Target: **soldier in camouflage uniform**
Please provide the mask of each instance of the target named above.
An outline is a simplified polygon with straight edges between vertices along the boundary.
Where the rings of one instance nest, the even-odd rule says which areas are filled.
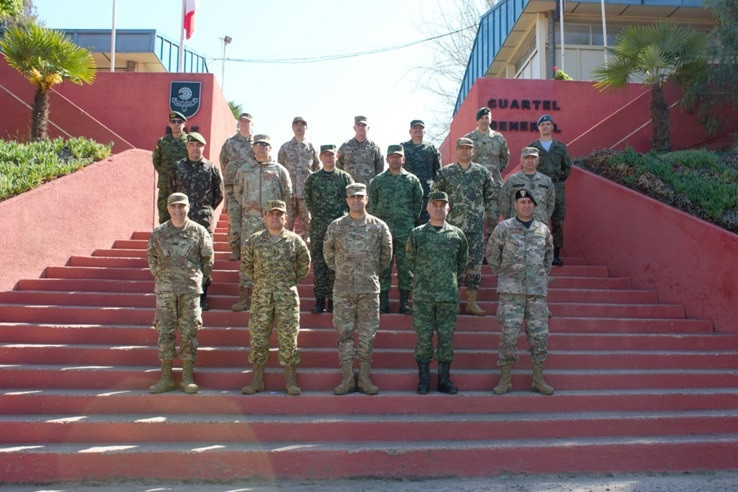
[[[554,253],[553,266],[564,266],[559,256],[564,240],[564,221],[566,210],[565,182],[570,174],[572,163],[565,145],[559,141],[553,140],[552,135],[554,128],[554,124],[550,115],[542,115],[538,121],[539,139],[528,146],[538,148],[540,161],[538,171],[552,179],[555,191],[555,206],[551,218],[551,229],[554,245]]]
[[[379,326],[379,274],[389,263],[392,256],[392,239],[388,226],[382,221],[366,212],[367,197],[366,186],[360,182],[348,186],[346,190],[349,213],[329,224],[324,243],[324,256],[326,263],[336,274],[333,292],[334,304],[333,324],[338,337],[338,351],[343,377],[339,385],[333,389],[335,395],[340,395],[355,391],[357,384],[354,379],[353,364],[358,352],[359,366],[358,389],[366,394],[377,395],[378,389],[369,378],[375,336]],[[354,333],[358,330],[358,350],[354,345]]]
[[[536,170],[539,161],[537,148],[526,147],[521,150],[521,171],[508,176],[501,189],[499,201],[499,210],[505,219],[511,218],[514,214],[514,196],[517,191],[524,188],[530,191],[538,205],[535,209],[534,215],[535,219],[548,225],[554,209],[555,199],[555,192],[551,179]]]
[[[260,134],[254,137],[253,151],[255,156],[253,161],[248,161],[239,167],[234,183],[234,195],[241,209],[241,252],[246,246],[250,236],[264,227],[263,219],[266,202],[272,200],[279,200],[289,202],[292,191],[292,186],[289,174],[286,169],[271,158],[271,140],[268,135]],[[244,311],[250,309],[251,290],[253,283],[252,279],[246,274],[242,262],[239,283],[239,301],[231,307],[233,311]]]
[[[402,145],[389,145],[387,152],[387,161],[389,168],[375,177],[371,182],[367,210],[373,215],[384,221],[390,228],[393,244],[393,257],[397,265],[398,286],[400,293],[400,313],[410,315],[414,312],[408,303],[410,293],[412,289],[412,275],[407,264],[405,245],[415,223],[419,216],[423,201],[423,191],[419,180],[415,175],[404,170],[404,150]],[[380,278],[380,313],[389,313],[389,292],[392,281],[392,259],[389,264],[382,272]]]
[[[187,147],[188,157],[178,162],[173,170],[170,181],[170,189],[174,192],[180,192],[187,195],[190,203],[189,218],[206,228],[212,237],[214,230],[214,211],[222,201],[224,196],[223,178],[217,166],[202,156],[206,142],[202,135],[196,132],[192,132],[187,135]],[[203,291],[200,301],[203,310],[210,310],[206,298],[210,280],[203,284]]]
[[[456,327],[459,291],[457,279],[463,271],[467,263],[468,247],[466,237],[460,229],[446,222],[449,209],[448,196],[445,192],[434,191],[429,195],[428,210],[430,219],[428,223],[413,230],[406,245],[409,266],[413,272],[415,281],[413,327],[418,337],[414,355],[419,369],[419,383],[417,389],[418,394],[427,394],[430,386],[430,371],[429,366],[434,356],[432,339],[434,331],[437,331],[438,391],[454,395],[459,391],[450,380],[450,365],[454,357],[452,339]]]
[[[158,140],[152,155],[153,164],[158,176],[157,183],[158,191],[157,206],[160,225],[169,220],[169,215],[167,209],[167,199],[171,192],[169,185],[172,170],[176,163],[182,159],[187,157],[186,142],[186,134],[184,131],[184,126],[187,120],[185,116],[181,113],[176,111],[169,112],[169,127],[172,133],[163,137]]]
[[[528,189],[518,189],[515,194],[515,217],[501,222],[491,236],[486,253],[488,263],[498,276],[499,303],[497,316],[500,327],[500,339],[498,364],[501,369],[500,380],[493,390],[495,394],[501,395],[511,391],[511,367],[518,359],[516,346],[521,326],[525,320],[526,334],[530,347],[529,351],[533,367],[533,382],[531,390],[547,395],[554,394],[554,388],[548,385],[543,378],[543,365],[547,355],[548,327],[547,288],[553,254],[552,236],[547,226],[533,218],[537,202]]]
[[[424,141],[425,132],[425,126],[422,120],[417,119],[411,121],[409,132],[411,136],[411,140],[403,143],[406,161],[404,167],[405,170],[415,175],[420,180],[423,191],[423,205],[420,217],[416,222],[416,226],[424,224],[428,221],[429,217],[427,207],[428,195],[432,186],[432,182],[441,166],[441,158],[440,153],[434,144]]]
[[[195,337],[202,326],[201,310],[199,300],[204,280],[210,277],[214,261],[213,244],[209,233],[205,228],[188,218],[189,204],[187,196],[182,193],[175,193],[168,197],[168,209],[171,219],[155,228],[148,243],[147,252],[149,268],[155,279],[156,304],[155,327],[159,335],[158,350],[161,367],[161,376],[158,382],[149,388],[150,393],[160,393],[174,390],[176,386],[172,374],[172,361],[176,357],[175,342],[176,330],[180,331],[181,341],[179,353],[183,366],[181,389],[189,394],[197,393],[198,388],[193,379],[193,370],[198,343]]]
[[[297,344],[299,330],[300,304],[297,283],[308,275],[310,264],[310,257],[307,246],[299,236],[285,229],[286,217],[286,203],[279,200],[270,200],[265,205],[264,221],[266,228],[252,235],[248,240],[243,252],[242,264],[247,275],[255,281],[249,324],[250,342],[249,362],[253,365],[253,378],[250,384],[242,388],[243,394],[253,394],[264,390],[264,369],[269,357],[269,340],[273,327],[276,322],[279,347],[279,364],[284,367],[286,389],[289,395],[299,395],[301,391],[296,382],[296,366],[300,360]]]
[[[317,152],[313,144],[304,139],[307,128],[307,121],[300,116],[293,118],[292,127],[294,137],[279,148],[277,161],[288,170],[292,182],[293,190],[290,200],[287,204],[287,228],[293,232],[295,221],[299,216],[300,234],[304,241],[309,242],[310,234],[310,213],[305,202],[304,184],[311,173],[320,170],[320,163]]]
[[[384,158],[378,145],[372,141],[367,139],[367,135],[369,127],[366,116],[356,116],[354,125],[355,137],[345,142],[339,147],[338,156],[337,168],[348,172],[352,177],[356,183],[362,183],[368,186],[372,178],[383,171],[384,167]]]
[[[333,313],[333,288],[335,277],[335,272],[327,267],[323,254],[323,243],[328,226],[332,221],[342,216],[348,212],[348,206],[346,200],[346,187],[354,182],[349,174],[335,168],[336,158],[336,145],[321,145],[320,159],[322,164],[322,169],[310,175],[305,183],[304,194],[306,204],[311,214],[310,245],[314,276],[314,291],[316,303],[311,312],[317,314],[324,312]]]
[[[473,143],[470,139],[463,137],[456,142],[456,163],[441,168],[434,183],[434,190],[446,192],[450,201],[450,211],[447,221],[463,230],[466,236],[469,248],[465,279],[467,305],[466,314],[479,315],[487,314],[476,304],[477,293],[481,280],[481,270],[484,253],[484,214],[490,217],[498,217],[497,203],[501,184],[484,167],[471,161]]]
[[[219,160],[224,179],[226,207],[228,215],[228,232],[229,246],[232,252],[229,258],[231,260],[240,260],[240,243],[241,213],[240,206],[235,196],[234,189],[235,177],[239,167],[248,161],[253,161],[254,157],[252,146],[253,140],[251,130],[253,118],[249,113],[240,113],[238,120],[238,129],[237,133],[225,141],[220,151]]]

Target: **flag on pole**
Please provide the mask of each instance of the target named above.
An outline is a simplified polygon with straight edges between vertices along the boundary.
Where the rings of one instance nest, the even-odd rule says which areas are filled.
[[[184,0],[184,6],[185,4],[184,12],[183,25],[186,35],[186,39],[190,39],[194,33],[195,25],[195,21],[194,19],[195,13],[199,6],[199,0]]]

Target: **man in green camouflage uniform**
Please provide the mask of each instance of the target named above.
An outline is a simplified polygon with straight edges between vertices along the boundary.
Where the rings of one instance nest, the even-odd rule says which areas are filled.
[[[290,175],[293,188],[290,200],[287,204],[287,229],[294,231],[295,220],[299,217],[300,229],[300,234],[304,241],[309,242],[311,220],[310,213],[305,202],[304,185],[311,173],[320,170],[320,162],[315,147],[304,138],[307,128],[307,122],[303,117],[298,116],[293,119],[292,126],[294,137],[280,147],[278,154],[277,161],[287,169]]]
[[[264,227],[263,219],[266,202],[272,200],[279,200],[289,202],[292,191],[292,186],[289,174],[285,168],[273,160],[271,156],[271,140],[268,135],[260,134],[254,137],[253,149],[254,153],[254,160],[248,161],[239,167],[234,183],[234,195],[241,209],[241,252],[246,246],[250,236]],[[239,300],[232,307],[233,311],[244,311],[250,309],[251,290],[253,283],[252,278],[246,275],[242,262],[239,280]]]
[[[497,201],[501,184],[484,167],[471,161],[473,143],[470,139],[463,137],[456,141],[456,163],[441,168],[434,183],[434,190],[446,192],[450,201],[450,211],[447,221],[463,230],[466,236],[469,248],[465,279],[467,305],[466,314],[479,315],[487,314],[476,304],[477,293],[481,280],[481,270],[484,251],[484,215],[491,217],[498,217]]]
[[[363,116],[356,116],[354,125],[355,137],[345,142],[339,147],[338,154],[337,168],[348,172],[352,177],[356,183],[362,183],[368,186],[372,178],[384,170],[384,159],[381,150],[377,144],[367,138],[367,134],[369,129],[367,117]]]
[[[515,217],[501,222],[491,236],[486,253],[488,263],[498,276],[498,286],[499,302],[497,314],[500,330],[498,365],[501,369],[500,380],[493,390],[495,394],[501,395],[511,391],[511,367],[517,360],[517,341],[524,320],[533,370],[533,383],[531,389],[546,395],[554,394],[554,388],[548,385],[543,378],[543,365],[547,355],[548,335],[548,325],[547,288],[553,254],[552,237],[547,225],[533,218],[537,202],[528,189],[518,189],[515,194]]]
[[[212,237],[215,228],[214,219],[214,211],[222,201],[224,196],[223,178],[217,166],[203,157],[206,141],[198,132],[192,132],[187,135],[187,149],[188,157],[179,161],[173,169],[170,181],[170,189],[174,192],[184,193],[188,196],[190,204],[189,218],[206,228]],[[206,298],[210,280],[203,284],[203,291],[200,301],[203,310],[210,310]]]
[[[449,209],[447,193],[434,191],[430,193],[428,202],[429,222],[413,230],[406,245],[408,262],[415,279],[413,325],[418,337],[414,355],[419,369],[419,383],[417,389],[418,394],[427,394],[430,386],[430,371],[429,366],[434,356],[432,339],[435,330],[437,333],[438,391],[454,395],[459,391],[450,379],[450,365],[454,357],[452,339],[456,327],[459,291],[457,279],[462,273],[467,263],[468,247],[466,237],[460,229],[446,222]]]
[[[235,177],[239,167],[246,162],[255,158],[252,150],[253,140],[251,130],[253,118],[249,113],[240,113],[238,120],[238,132],[224,142],[220,152],[219,159],[224,180],[226,207],[228,218],[228,232],[229,246],[231,250],[230,260],[240,260],[240,243],[241,213],[240,206],[235,196],[234,189]]]
[[[326,233],[323,252],[326,263],[336,274],[333,292],[334,304],[333,324],[338,337],[338,351],[343,377],[339,385],[334,388],[334,394],[340,395],[355,391],[356,387],[366,394],[377,395],[378,389],[369,378],[375,336],[379,326],[379,274],[389,263],[392,256],[392,239],[388,226],[382,221],[366,212],[367,196],[366,185],[357,182],[345,188],[350,213],[330,223]],[[358,352],[359,370],[358,385],[354,379],[353,365]],[[354,344],[354,334],[358,329],[358,349]]]
[[[554,123],[550,115],[542,115],[538,121],[539,139],[528,146],[538,148],[540,161],[538,171],[552,179],[555,191],[555,206],[551,218],[551,231],[553,236],[554,250],[553,266],[564,266],[559,254],[564,242],[564,221],[566,210],[565,181],[570,175],[572,163],[566,147],[563,143],[553,139]]]
[[[425,132],[425,126],[422,120],[417,119],[411,121],[409,132],[411,136],[410,140],[402,144],[404,148],[406,162],[403,169],[413,174],[420,180],[423,191],[423,205],[420,217],[416,222],[416,226],[424,224],[428,221],[429,217],[427,207],[428,195],[437,172],[441,167],[441,157],[440,153],[434,144],[424,141]]]
[[[275,322],[279,347],[279,364],[284,367],[286,388],[289,395],[299,395],[301,391],[296,382],[296,366],[300,360],[297,344],[299,330],[300,304],[297,283],[308,275],[310,264],[310,257],[307,246],[299,236],[285,228],[286,218],[286,203],[280,200],[269,200],[265,205],[264,221],[266,229],[253,234],[248,240],[243,252],[242,265],[246,274],[255,281],[249,322],[250,342],[249,362],[253,365],[253,378],[250,384],[242,388],[243,394],[253,394],[264,390],[264,369],[269,357],[269,339]]]
[[[149,268],[155,279],[156,304],[155,327],[159,335],[158,350],[161,367],[161,376],[158,382],[149,388],[150,393],[160,393],[175,390],[175,384],[172,374],[172,361],[176,357],[175,342],[176,330],[180,331],[181,341],[179,354],[183,364],[181,389],[190,394],[198,392],[198,388],[193,379],[193,369],[198,345],[196,335],[203,325],[199,300],[204,280],[210,277],[214,262],[213,243],[210,235],[205,228],[188,218],[189,204],[187,194],[175,193],[168,197],[168,209],[171,219],[154,229],[148,243],[147,252]]]
[[[524,188],[528,190],[534,198],[537,204],[533,218],[547,225],[554,210],[555,198],[554,186],[549,177],[544,175],[536,170],[539,162],[538,151],[535,147],[524,147],[521,152],[521,171],[508,176],[501,189],[499,201],[499,211],[506,220],[514,216],[514,196],[517,191]]]
[[[411,315],[413,311],[408,303],[409,295],[412,290],[412,275],[407,264],[405,245],[414,225],[420,214],[423,201],[423,193],[421,185],[417,177],[402,168],[405,161],[403,146],[398,144],[388,146],[387,157],[388,169],[375,177],[371,182],[367,210],[373,215],[384,221],[389,226],[393,243],[393,257],[397,265],[398,286],[400,293],[400,313]],[[389,313],[389,292],[392,281],[392,258],[389,265],[382,271],[380,278],[380,313]]]
[[[311,312],[317,314],[324,312],[333,313],[333,289],[335,274],[326,264],[323,254],[323,243],[328,226],[332,221],[342,216],[348,212],[348,206],[346,200],[346,187],[354,182],[348,173],[335,168],[337,151],[335,144],[321,145],[320,159],[322,164],[322,169],[312,174],[307,178],[304,190],[305,202],[311,214],[310,245],[314,276],[314,291],[316,303]]]
[[[157,205],[160,225],[169,220],[169,215],[167,209],[167,199],[171,192],[169,185],[171,173],[175,164],[182,159],[187,157],[186,142],[186,134],[184,131],[184,126],[187,120],[185,116],[181,113],[176,111],[169,112],[169,127],[172,133],[163,137],[158,140],[152,155],[153,164],[158,176],[157,181],[158,192]]]

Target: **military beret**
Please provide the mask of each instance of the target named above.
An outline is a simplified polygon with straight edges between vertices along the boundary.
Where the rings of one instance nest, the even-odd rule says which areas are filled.
[[[483,107],[478,110],[477,111],[475,117],[476,120],[479,120],[483,115],[492,113],[491,112],[490,109],[486,107]]]
[[[308,125],[307,121],[301,116],[297,116],[293,118],[292,125],[297,124],[295,123],[301,122],[305,124],[306,125]]]
[[[207,143],[205,139],[200,133],[196,132],[191,132],[187,134],[187,142],[194,141],[198,142],[204,145]]]
[[[250,121],[254,120],[253,119],[252,115],[248,113],[244,112],[242,114],[241,112],[238,118],[239,119],[246,119]]]
[[[542,122],[546,122],[546,121],[554,123],[553,122],[553,120],[551,116],[547,114],[543,114],[538,120],[537,123],[539,126]]]
[[[359,115],[354,117],[355,124],[363,124],[368,125],[368,120],[366,116]]]
[[[347,196],[362,195],[367,195],[366,185],[362,183],[354,183],[346,186],[346,192]]]
[[[182,203],[189,205],[189,200],[187,194],[176,192],[178,193],[173,193],[168,197],[167,201],[167,205],[170,205]]]
[[[404,149],[402,145],[398,144],[393,144],[388,146],[387,150],[387,154],[388,156],[392,154],[399,154],[404,156]]]
[[[410,122],[410,126],[411,128],[417,125],[419,125],[423,127],[425,127],[425,123],[421,120],[419,119],[415,119]]]
[[[271,139],[269,135],[263,134],[259,134],[254,136],[254,144],[262,142],[271,145]]]
[[[188,120],[187,119],[181,112],[175,111],[171,111],[169,114],[169,119],[177,118],[181,119],[186,122]]]
[[[337,153],[336,145],[334,144],[324,144],[326,145],[321,145],[320,150],[321,154],[325,152]]]
[[[535,199],[532,194],[528,190],[523,188],[524,189],[520,189],[515,193],[514,197],[516,202],[519,199],[524,198],[528,198],[532,201],[535,206],[537,206],[537,203]]]
[[[465,146],[472,147],[475,145],[471,139],[464,137],[460,137],[462,138],[457,139],[456,145],[457,149],[459,147]]]
[[[449,202],[448,196],[445,192],[439,191],[433,191],[429,193],[428,200],[429,202],[434,201],[443,201],[447,203]]]
[[[537,157],[539,156],[539,152],[537,148],[533,147],[524,147],[521,152],[521,157],[529,156],[532,155]]]
[[[286,204],[284,201],[278,200],[267,200],[265,206],[265,211],[267,212],[273,210],[279,210],[286,213]]]

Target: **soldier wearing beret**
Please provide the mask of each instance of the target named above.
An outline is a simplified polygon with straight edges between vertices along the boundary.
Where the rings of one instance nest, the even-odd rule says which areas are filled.
[[[441,157],[440,153],[434,144],[423,140],[426,133],[424,121],[418,119],[410,121],[410,127],[409,131],[411,139],[403,144],[405,155],[405,162],[404,169],[413,174],[420,180],[423,191],[423,204],[421,214],[415,225],[420,225],[424,224],[428,221],[429,217],[427,210],[428,195],[431,189],[433,180],[436,174],[441,167]]]
[[[286,229],[286,203],[280,200],[268,200],[265,205],[264,223],[266,228],[250,236],[243,251],[242,257],[243,269],[254,282],[254,287],[249,321],[250,345],[249,361],[253,367],[252,382],[241,389],[243,394],[253,394],[264,390],[264,370],[269,357],[269,340],[274,324],[276,324],[279,347],[279,364],[284,367],[286,389],[289,395],[299,395],[301,391],[296,381],[296,366],[300,360],[297,344],[300,310],[297,283],[308,275],[310,264],[310,257],[307,246],[299,236]]]
[[[517,360],[517,342],[523,322],[530,347],[529,351],[533,369],[533,382],[531,390],[547,395],[554,394],[554,388],[547,384],[543,377],[544,362],[547,356],[548,336],[548,325],[547,288],[553,255],[552,237],[547,225],[534,219],[534,213],[537,203],[531,192],[525,188],[515,191],[515,216],[500,223],[492,234],[486,252],[487,261],[497,275],[499,300],[497,314],[500,330],[498,365],[501,369],[500,380],[492,391],[499,396],[512,390],[511,377],[512,366]]]
[[[539,159],[536,147],[524,147],[521,152],[521,171],[507,177],[500,193],[499,204],[499,210],[505,219],[511,218],[514,214],[515,193],[522,188],[529,190],[537,203],[534,214],[535,219],[548,225],[554,209],[555,199],[554,185],[549,177],[537,171]]]
[[[190,204],[186,194],[174,193],[168,197],[167,206],[171,218],[154,229],[148,243],[147,256],[150,270],[155,280],[156,304],[155,327],[158,333],[158,353],[161,365],[161,375],[159,381],[148,389],[152,394],[172,391],[176,388],[172,373],[173,360],[179,352],[183,366],[181,389],[187,393],[197,393],[198,388],[193,379],[193,370],[198,345],[195,337],[202,326],[201,309],[199,299],[202,292],[203,279],[210,276],[214,261],[212,238],[205,228],[188,218]],[[181,342],[179,351],[175,351],[175,334],[180,331]]]
[[[384,167],[384,159],[380,147],[375,143],[367,138],[369,128],[367,116],[356,116],[354,126],[355,136],[341,145],[338,151],[338,155],[337,168],[349,173],[356,183],[362,183],[368,186],[372,178],[383,171]]]
[[[176,163],[187,156],[186,143],[186,134],[184,130],[187,119],[182,113],[176,111],[172,111],[167,115],[169,116],[168,125],[171,132],[158,140],[152,155],[153,165],[158,175],[157,182],[158,191],[157,206],[160,225],[170,219],[169,218],[167,207],[167,198],[171,194],[170,185],[170,179],[172,170]]]

